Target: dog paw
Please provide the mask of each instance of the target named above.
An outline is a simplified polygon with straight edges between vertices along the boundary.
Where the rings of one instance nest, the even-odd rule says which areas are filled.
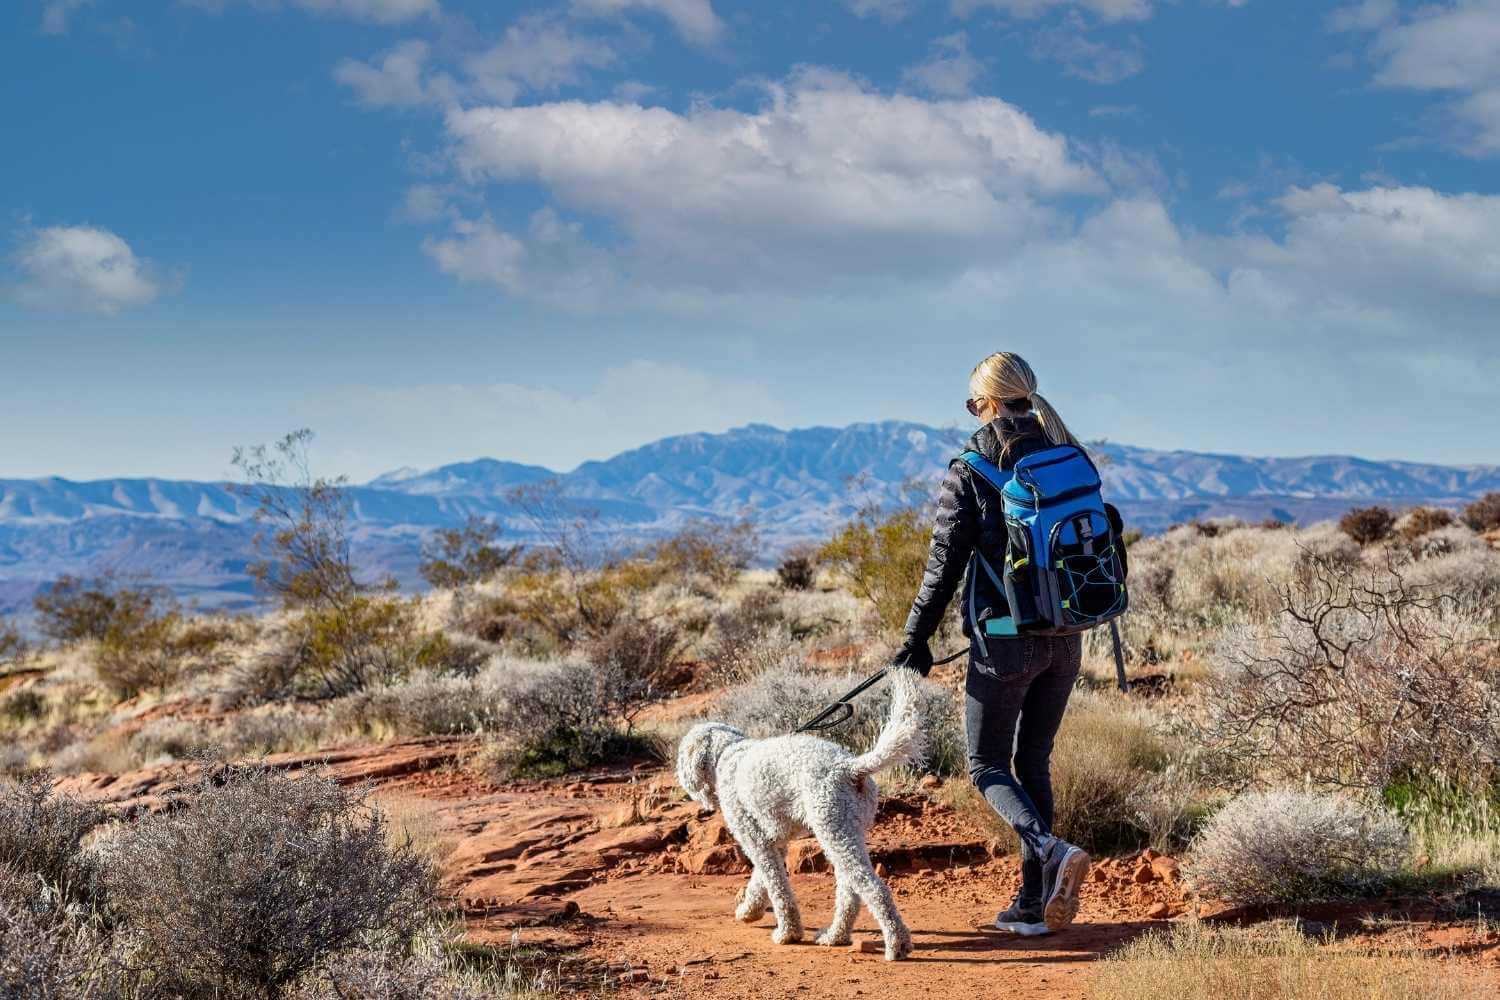
[[[821,933],[815,940],[816,945],[828,947],[840,947],[850,945],[853,936],[849,933],[838,934],[830,928]]]
[[[909,957],[913,952],[913,941],[908,937],[892,942],[887,942],[884,956],[886,961],[898,961]]]
[[[801,927],[778,927],[772,933],[771,938],[773,943],[779,945],[790,944],[800,942],[803,937],[803,931]]]
[[[744,923],[754,923],[760,920],[764,915],[766,911],[766,906],[748,906],[743,904],[735,910],[735,919]]]

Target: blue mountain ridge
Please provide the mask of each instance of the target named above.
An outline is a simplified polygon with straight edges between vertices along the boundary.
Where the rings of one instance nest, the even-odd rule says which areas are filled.
[[[514,489],[553,481],[576,504],[597,514],[601,531],[623,542],[659,537],[695,519],[753,518],[761,527],[767,559],[791,542],[825,537],[862,507],[926,493],[968,436],[966,431],[895,421],[784,430],[764,425],[671,437],[560,473],[538,466],[483,459],[422,471],[403,468],[350,488],[356,557],[370,574],[393,574],[406,585],[415,585],[421,540],[434,529],[461,524],[470,514],[495,518],[516,541],[531,541],[530,524],[512,500]],[[23,606],[38,588],[61,574],[112,572],[156,580],[207,606],[247,606],[255,600],[245,566],[253,557],[253,506],[225,483],[138,478],[77,482],[55,478],[0,481],[0,611]],[[1090,446],[1106,481],[1106,493],[1133,525],[1151,532],[1191,518],[1226,516],[1308,522],[1336,516],[1355,504],[1460,504],[1500,487],[1500,466],[1447,466],[1335,456],[1272,458],[1159,450],[1102,442]]]

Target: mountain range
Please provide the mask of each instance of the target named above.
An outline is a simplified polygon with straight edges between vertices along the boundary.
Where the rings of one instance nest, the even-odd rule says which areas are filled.
[[[486,458],[427,470],[400,469],[350,488],[356,558],[368,572],[392,575],[414,586],[422,538],[477,514],[498,520],[514,541],[534,540],[531,528],[512,498],[516,488],[551,483],[569,502],[596,515],[602,532],[624,541],[660,536],[694,520],[750,517],[760,525],[767,558],[790,543],[825,537],[862,507],[925,494],[967,437],[966,432],[897,421],[785,430],[763,425],[672,437],[564,472]],[[78,482],[55,478],[0,480],[0,611],[24,606],[40,586],[62,574],[114,573],[152,579],[205,606],[249,606],[256,600],[245,566],[254,557],[252,503],[225,483],[140,478]],[[1448,466],[1336,456],[1268,458],[1150,449],[1097,441],[1089,446],[1103,473],[1107,498],[1119,505],[1130,524],[1150,533],[1185,520],[1226,516],[1304,522],[1326,519],[1360,504],[1457,506],[1500,487],[1498,466]]]

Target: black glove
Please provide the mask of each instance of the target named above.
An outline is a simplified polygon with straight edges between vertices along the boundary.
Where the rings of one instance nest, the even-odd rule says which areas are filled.
[[[933,665],[933,656],[926,641],[921,641],[909,636],[901,649],[896,656],[894,662],[896,666],[914,670],[922,677],[927,677]]]

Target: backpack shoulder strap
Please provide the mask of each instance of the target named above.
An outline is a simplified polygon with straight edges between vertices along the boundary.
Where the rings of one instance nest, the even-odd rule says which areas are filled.
[[[997,490],[1003,490],[1004,485],[1011,477],[998,466],[977,451],[967,450],[958,457]]]

